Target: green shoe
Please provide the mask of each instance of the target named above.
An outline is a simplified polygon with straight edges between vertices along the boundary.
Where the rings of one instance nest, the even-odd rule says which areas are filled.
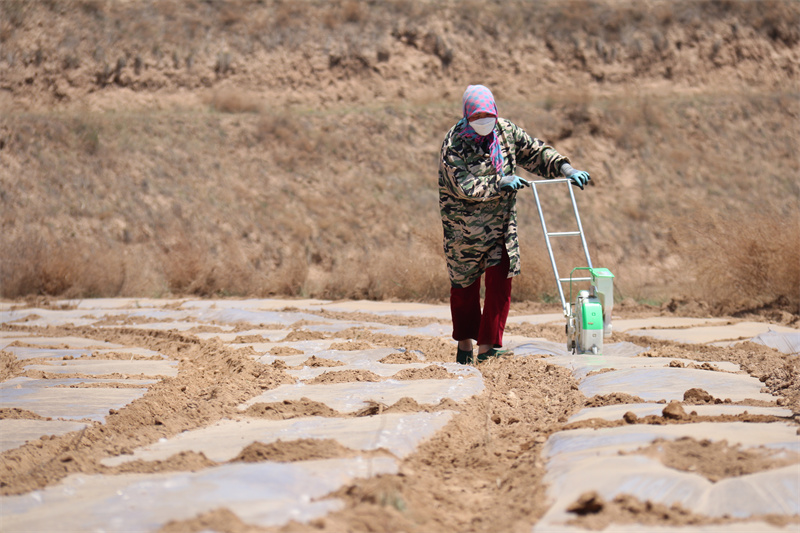
[[[457,349],[457,355],[456,359],[457,363],[466,365],[473,363],[473,350],[465,350]]]
[[[491,348],[486,352],[478,354],[477,359],[478,362],[483,362],[490,358],[496,357],[500,357],[513,354],[512,350],[507,350],[495,348]]]

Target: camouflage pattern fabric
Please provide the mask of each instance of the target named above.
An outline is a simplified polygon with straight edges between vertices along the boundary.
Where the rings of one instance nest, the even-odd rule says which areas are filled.
[[[495,168],[488,151],[460,134],[469,123],[463,118],[446,135],[442,145],[439,172],[439,197],[444,236],[444,249],[451,286],[458,288],[468,287],[477,280],[487,268],[499,264],[502,256],[502,247],[505,246],[510,260],[509,278],[520,274],[520,260],[516,213],[516,191],[501,191],[498,184],[502,176]],[[494,131],[498,136],[503,156],[503,175],[517,174],[517,165],[548,180],[561,177],[560,166],[570,160],[542,141],[531,137],[523,130],[508,120],[499,117]]]

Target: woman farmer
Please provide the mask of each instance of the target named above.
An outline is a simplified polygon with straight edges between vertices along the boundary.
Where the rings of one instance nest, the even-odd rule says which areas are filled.
[[[505,353],[501,349],[504,329],[510,306],[512,278],[520,273],[520,265],[515,203],[517,190],[531,184],[517,175],[518,166],[545,178],[567,177],[582,189],[591,178],[587,172],[573,169],[569,164],[569,159],[509,121],[498,117],[497,107],[491,91],[483,85],[470,85],[463,95],[463,118],[448,131],[443,142],[439,170],[439,186],[440,208],[444,233],[444,248],[451,287],[450,305],[453,324],[453,338],[458,342],[457,361],[465,365],[473,361],[473,339],[478,343],[478,362]],[[480,307],[480,279],[485,274],[485,290],[483,313]]]

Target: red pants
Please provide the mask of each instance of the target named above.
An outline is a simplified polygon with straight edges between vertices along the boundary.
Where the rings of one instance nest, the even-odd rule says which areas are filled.
[[[502,347],[502,338],[510,307],[512,282],[512,278],[508,277],[510,262],[507,254],[504,248],[501,263],[485,270],[485,296],[483,314],[480,307],[480,295],[481,279],[476,280],[473,284],[465,288],[457,288],[451,287],[450,303],[453,326],[453,338],[458,341],[469,339],[475,339],[479,345],[492,345],[496,347]]]

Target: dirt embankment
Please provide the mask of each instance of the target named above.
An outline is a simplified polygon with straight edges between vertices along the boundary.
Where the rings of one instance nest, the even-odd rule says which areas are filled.
[[[0,3],[0,90],[0,254],[0,289],[6,298],[30,295],[282,295],[433,300],[447,298],[436,193],[437,152],[444,132],[459,118],[460,95],[468,83],[484,83],[495,91],[502,113],[591,171],[593,186],[579,196],[595,262],[615,271],[621,294],[641,303],[661,304],[680,297],[709,302],[703,313],[768,308],[797,314],[800,278],[797,138],[800,108],[795,88],[800,77],[800,7],[793,1],[745,2],[414,2],[399,0],[368,5],[348,0],[329,2],[127,2],[10,0]],[[524,268],[515,286],[515,300],[551,298],[554,293],[531,199],[524,192],[519,207]],[[546,200],[556,220],[570,213],[562,197]]]

